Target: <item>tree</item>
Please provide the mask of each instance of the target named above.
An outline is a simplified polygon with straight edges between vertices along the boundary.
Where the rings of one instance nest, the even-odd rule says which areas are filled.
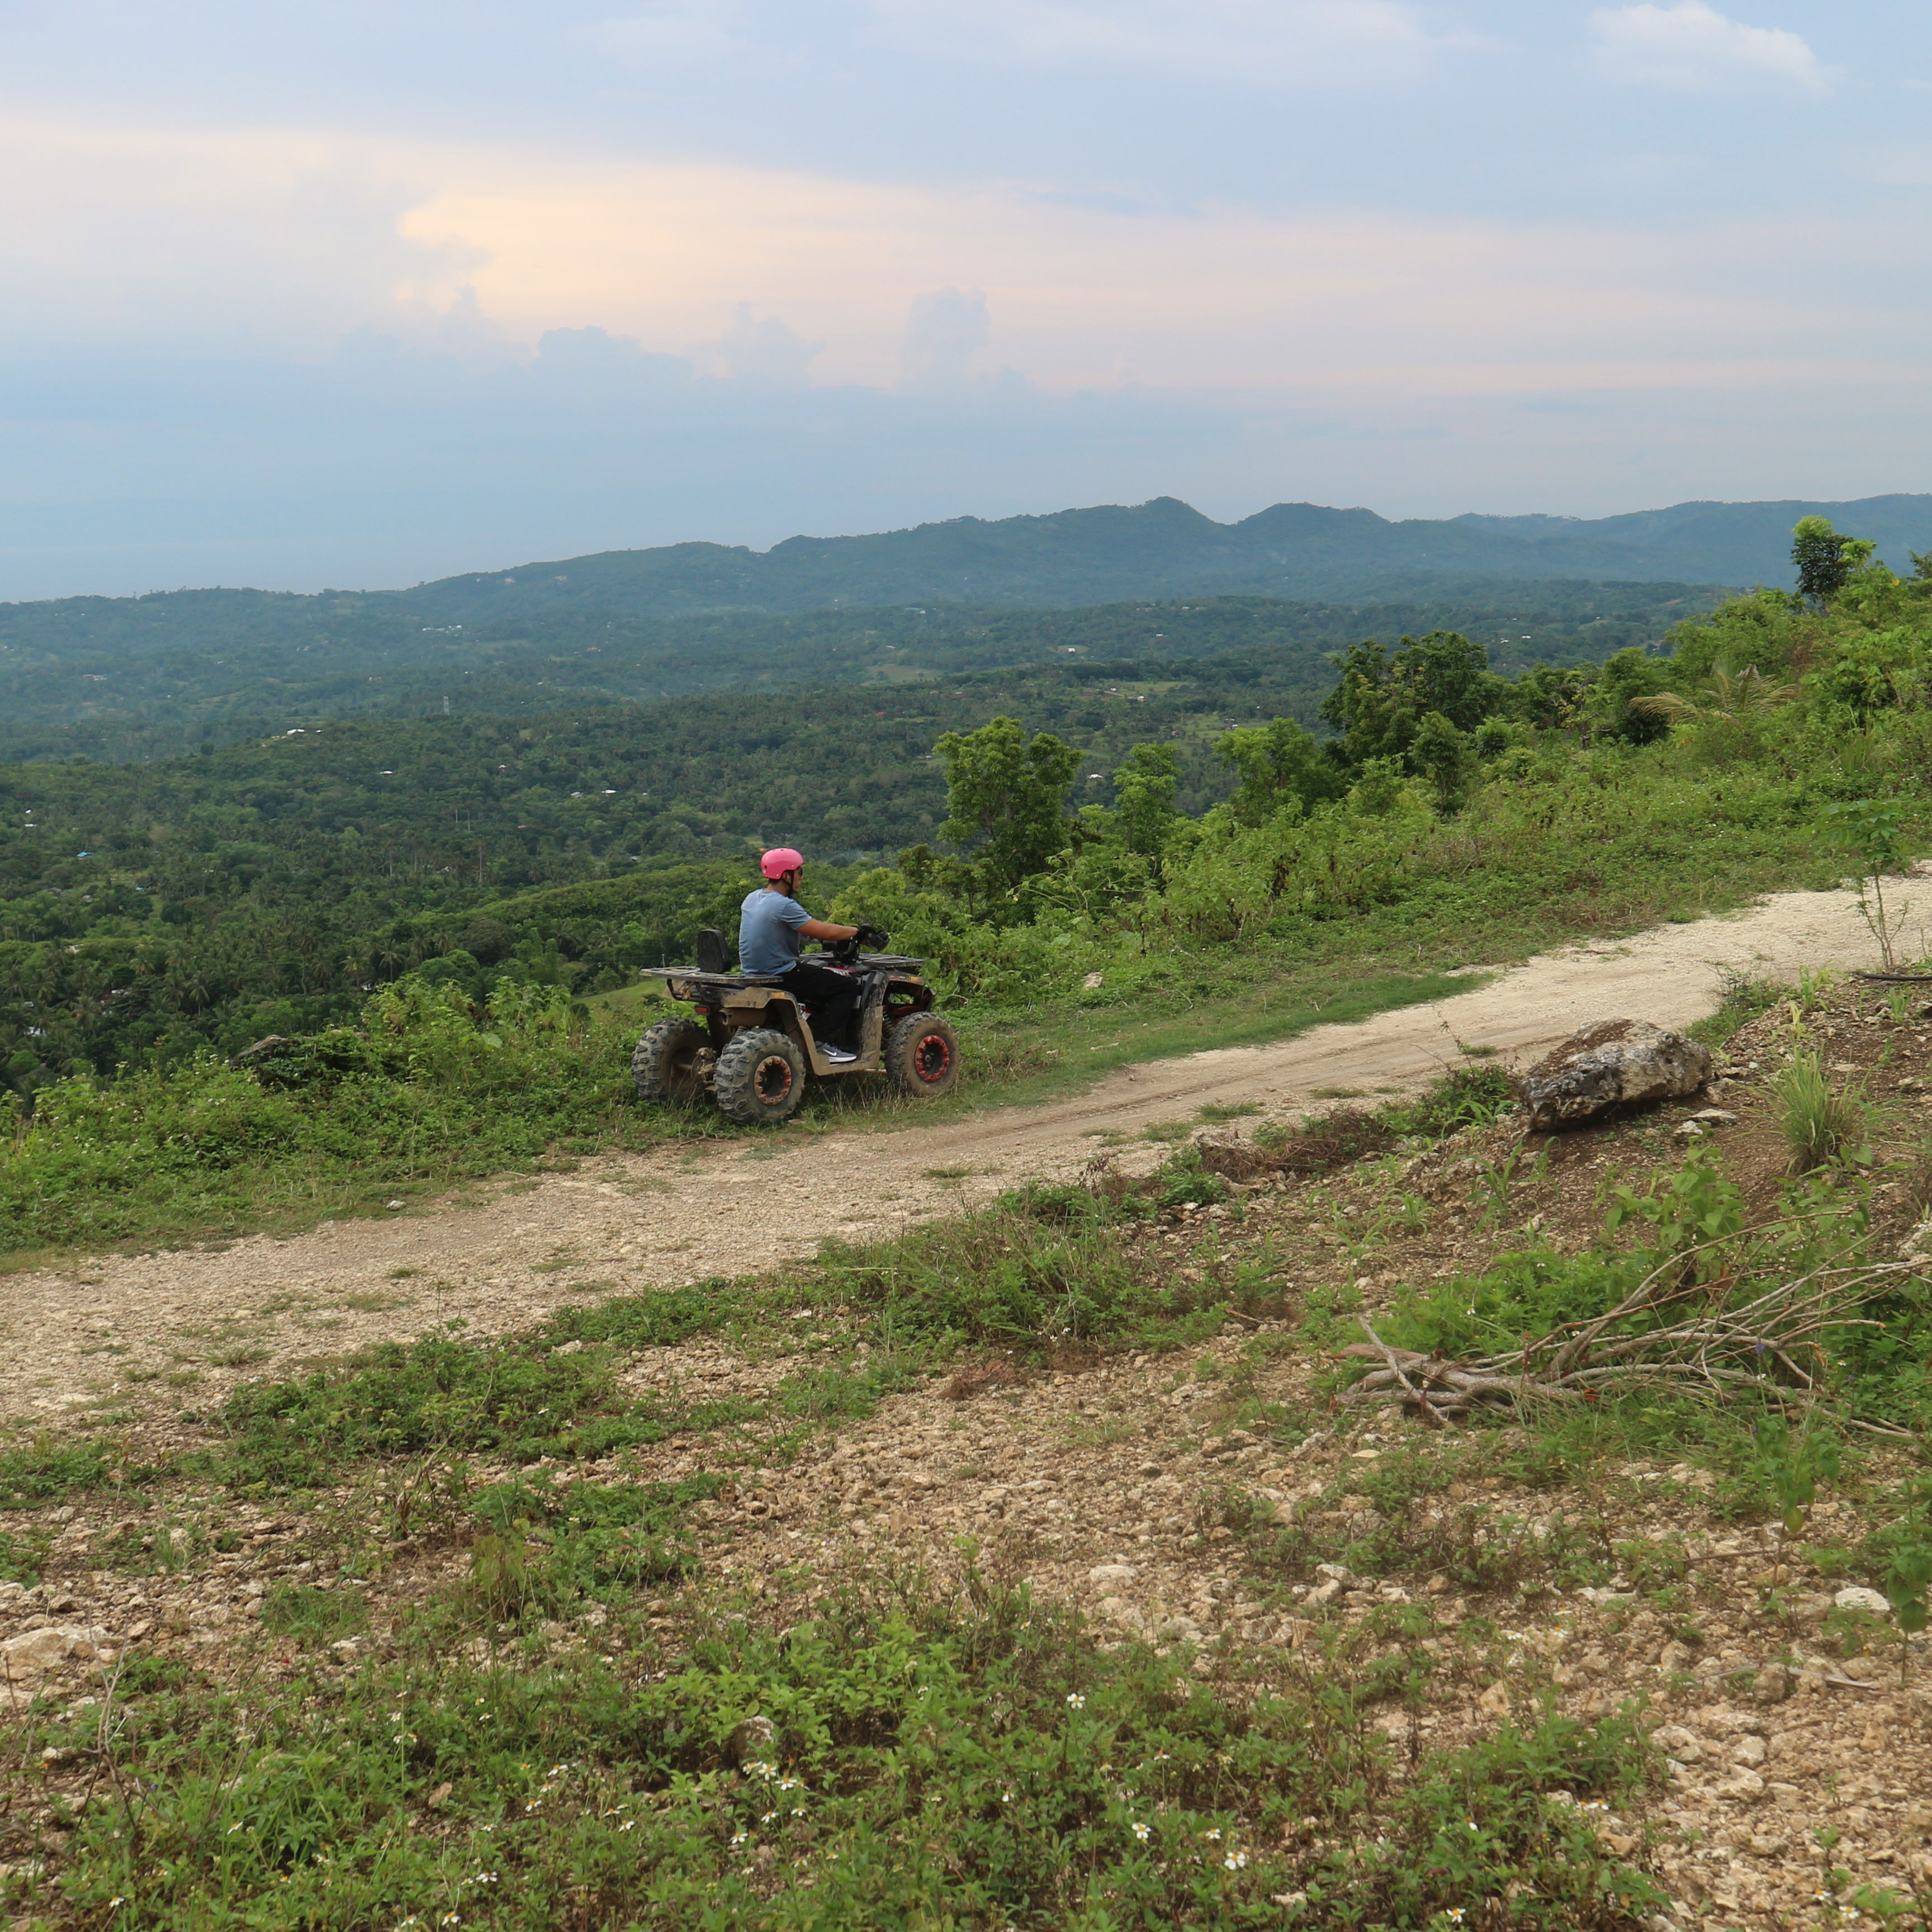
[[[1896,942],[1910,908],[1909,903],[1888,908],[1883,897],[1883,878],[1888,874],[1904,874],[1910,865],[1912,854],[1904,808],[1895,802],[1867,800],[1828,803],[1819,814],[1822,827],[1830,837],[1851,852],[1858,866],[1858,898],[1860,910],[1880,946],[1882,969],[1891,973],[1898,968]]]
[[[1437,631],[1420,640],[1405,635],[1393,655],[1378,640],[1369,640],[1350,647],[1340,660],[1339,683],[1321,706],[1320,716],[1341,734],[1346,762],[1354,767],[1372,758],[1406,757],[1427,715],[1438,712],[1460,731],[1470,732],[1496,708],[1498,696],[1509,690],[1489,674],[1486,650],[1459,633]]]
[[[1446,814],[1456,809],[1478,762],[1471,736],[1457,728],[1442,712],[1430,712],[1422,720],[1409,751],[1408,761],[1415,771],[1434,786],[1438,807]]]
[[[1128,850],[1150,860],[1156,860],[1178,816],[1174,803],[1180,773],[1178,754],[1170,745],[1144,742],[1132,747],[1124,763],[1113,772],[1117,824]]]
[[[1794,526],[1791,556],[1797,573],[1796,596],[1821,610],[1843,589],[1856,570],[1870,560],[1876,547],[1872,541],[1850,538],[1837,532],[1827,518],[1806,516]]]
[[[1079,764],[1078,752],[1052,734],[1040,733],[1029,740],[1018,722],[1001,716],[970,734],[946,733],[934,747],[946,772],[948,817],[939,830],[946,840],[969,850],[989,884],[1010,893],[1046,868],[1071,836],[1066,800]]]
[[[1797,685],[1773,683],[1752,665],[1734,675],[1717,670],[1696,699],[1669,692],[1636,696],[1628,700],[1628,710],[1638,716],[1671,724],[1720,718],[1734,724],[1750,725],[1761,722],[1773,711],[1792,702],[1800,694]]]
[[[1231,805],[1236,817],[1246,825],[1259,825],[1291,802],[1303,810],[1343,794],[1348,784],[1337,762],[1310,734],[1292,719],[1277,718],[1263,725],[1238,726],[1215,741],[1216,755],[1238,774],[1238,784]]]

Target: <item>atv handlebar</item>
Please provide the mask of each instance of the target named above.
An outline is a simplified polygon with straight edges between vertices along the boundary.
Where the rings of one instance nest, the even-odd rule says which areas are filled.
[[[826,950],[833,957],[848,964],[855,962],[861,951],[884,952],[890,947],[890,934],[884,929],[868,925],[861,925],[851,938],[830,943]]]

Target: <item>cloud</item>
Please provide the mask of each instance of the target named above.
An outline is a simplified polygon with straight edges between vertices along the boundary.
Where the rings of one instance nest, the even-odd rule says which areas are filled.
[[[930,53],[1053,67],[1090,67],[1097,62],[1157,75],[1251,88],[1382,82],[1414,78],[1446,48],[1474,44],[1468,35],[1432,31],[1420,8],[1394,0],[983,0],[968,8],[954,0],[872,0],[874,14],[896,41]]]
[[[802,387],[810,380],[810,364],[824,350],[825,344],[806,342],[776,316],[754,321],[749,303],[740,303],[730,328],[717,347],[719,358],[730,379],[770,387]]]
[[[661,0],[633,14],[603,20],[587,30],[584,36],[592,45],[632,68],[644,70],[707,62],[736,52],[742,44],[742,8],[728,0]]]
[[[914,382],[938,386],[956,384],[965,378],[971,359],[990,340],[990,320],[985,292],[947,287],[916,296],[912,304],[906,333],[905,361],[909,376]]]
[[[1615,79],[1684,88],[1698,88],[1746,81],[1780,81],[1817,92],[1827,88],[1826,73],[1803,38],[1786,29],[1750,26],[1718,13],[1702,0],[1678,0],[1670,7],[1646,4],[1599,9],[1591,15],[1588,25],[1599,68]]]

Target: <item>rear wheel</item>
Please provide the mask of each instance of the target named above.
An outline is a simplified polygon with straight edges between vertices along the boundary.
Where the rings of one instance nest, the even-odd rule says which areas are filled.
[[[947,1092],[956,1082],[960,1065],[957,1035],[949,1022],[935,1012],[910,1013],[894,1024],[885,1041],[883,1054],[884,1067],[896,1091],[910,1096],[932,1098]]]
[[[639,1040],[632,1056],[632,1073],[635,1090],[644,1101],[659,1103],[685,1102],[701,1097],[704,1090],[704,1072],[710,1048],[705,1030],[688,1018],[662,1020],[648,1029]]]
[[[804,1096],[806,1070],[802,1051],[786,1034],[772,1029],[755,1029],[735,1035],[718,1055],[712,1090],[721,1111],[734,1123],[746,1125],[780,1124],[797,1111]]]

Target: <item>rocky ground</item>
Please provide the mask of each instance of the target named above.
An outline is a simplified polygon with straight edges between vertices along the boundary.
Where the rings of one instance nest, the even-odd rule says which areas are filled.
[[[1667,1781],[1645,1811],[1600,1820],[1609,1842],[1662,1877],[1678,1924],[1776,1928],[1854,1922],[1839,1904],[1858,1885],[1932,1892],[1932,1646],[1899,1640],[1857,1556],[1886,1483],[1915,1466],[1915,1447],[1882,1442],[1790,1538],[1710,1471],[1666,1450],[1559,1468],[1514,1427],[1427,1432],[1413,1420],[1334,1408],[1336,1335],[1311,1318],[1354,1297],[1372,1312],[1400,1284],[1456,1278],[1535,1235],[1572,1251],[1596,1235],[1606,1184],[1645,1179],[1711,1135],[1754,1199],[1770,1201],[1786,1158],[1764,1082],[1780,1053],[1781,1009],[1736,1035],[1708,1091],[1634,1118],[1527,1145],[1508,1118],[1418,1156],[1400,1150],[1314,1178],[1258,1179],[1223,1204],[1177,1208],[1130,1234],[1141,1265],[1203,1277],[1259,1266],[1279,1285],[1268,1310],[1199,1346],[1155,1355],[1068,1348],[1054,1366],[1028,1372],[994,1358],[961,1364],[781,1461],[760,1454],[776,1420],[685,1434],[577,1470],[587,1482],[661,1480],[728,1468],[733,1480],[696,1514],[704,1577],[646,1606],[667,1642],[728,1597],[754,1602],[778,1576],[831,1581],[856,1566],[920,1564],[942,1577],[971,1558],[1085,1612],[1100,1643],[1153,1642],[1204,1675],[1238,1679],[1316,1660],[1338,1670],[1415,1650],[1442,1664],[1426,1694],[1382,1720],[1394,1739],[1448,1744],[1549,1701],[1587,1717],[1635,1701],[1666,1760]],[[240,1504],[190,1481],[90,1496],[68,1508],[0,1511],[0,1532],[23,1549],[51,1536],[40,1584],[0,1587],[0,1656],[16,1720],[31,1706],[108,1711],[117,1666],[132,1656],[180,1659],[202,1672],[275,1679],[306,1666],[291,1640],[260,1628],[264,1598],[290,1582],[359,1592],[372,1612],[368,1633],[337,1641],[337,1668],[382,1648],[398,1611],[463,1578],[470,1540],[446,1528],[400,1533],[394,1499],[416,1472],[382,1467],[301,1511]],[[1838,1079],[1869,1097],[1876,1130],[1877,1212],[1888,1244],[1909,1249],[1928,1202],[1918,1159],[1932,1101],[1932,1007],[1849,983],[1825,995],[1806,1023]],[[800,1362],[838,1348],[845,1310],[820,1306],[780,1332],[638,1352],[623,1366],[629,1384],[690,1400],[760,1396]],[[41,1834],[38,1851],[14,1837],[15,1862],[44,1856],[97,1772],[52,1764],[9,1815]],[[124,1455],[135,1462],[204,1440],[202,1425],[153,1412],[121,1425]],[[1372,1580],[1322,1554],[1381,1534],[1405,1552],[1394,1575]],[[600,1614],[544,1630],[556,1646],[608,1643]],[[1577,1583],[1579,1552],[1606,1559],[1607,1582]],[[1250,1136],[1259,1118],[1209,1130],[1222,1141]]]

